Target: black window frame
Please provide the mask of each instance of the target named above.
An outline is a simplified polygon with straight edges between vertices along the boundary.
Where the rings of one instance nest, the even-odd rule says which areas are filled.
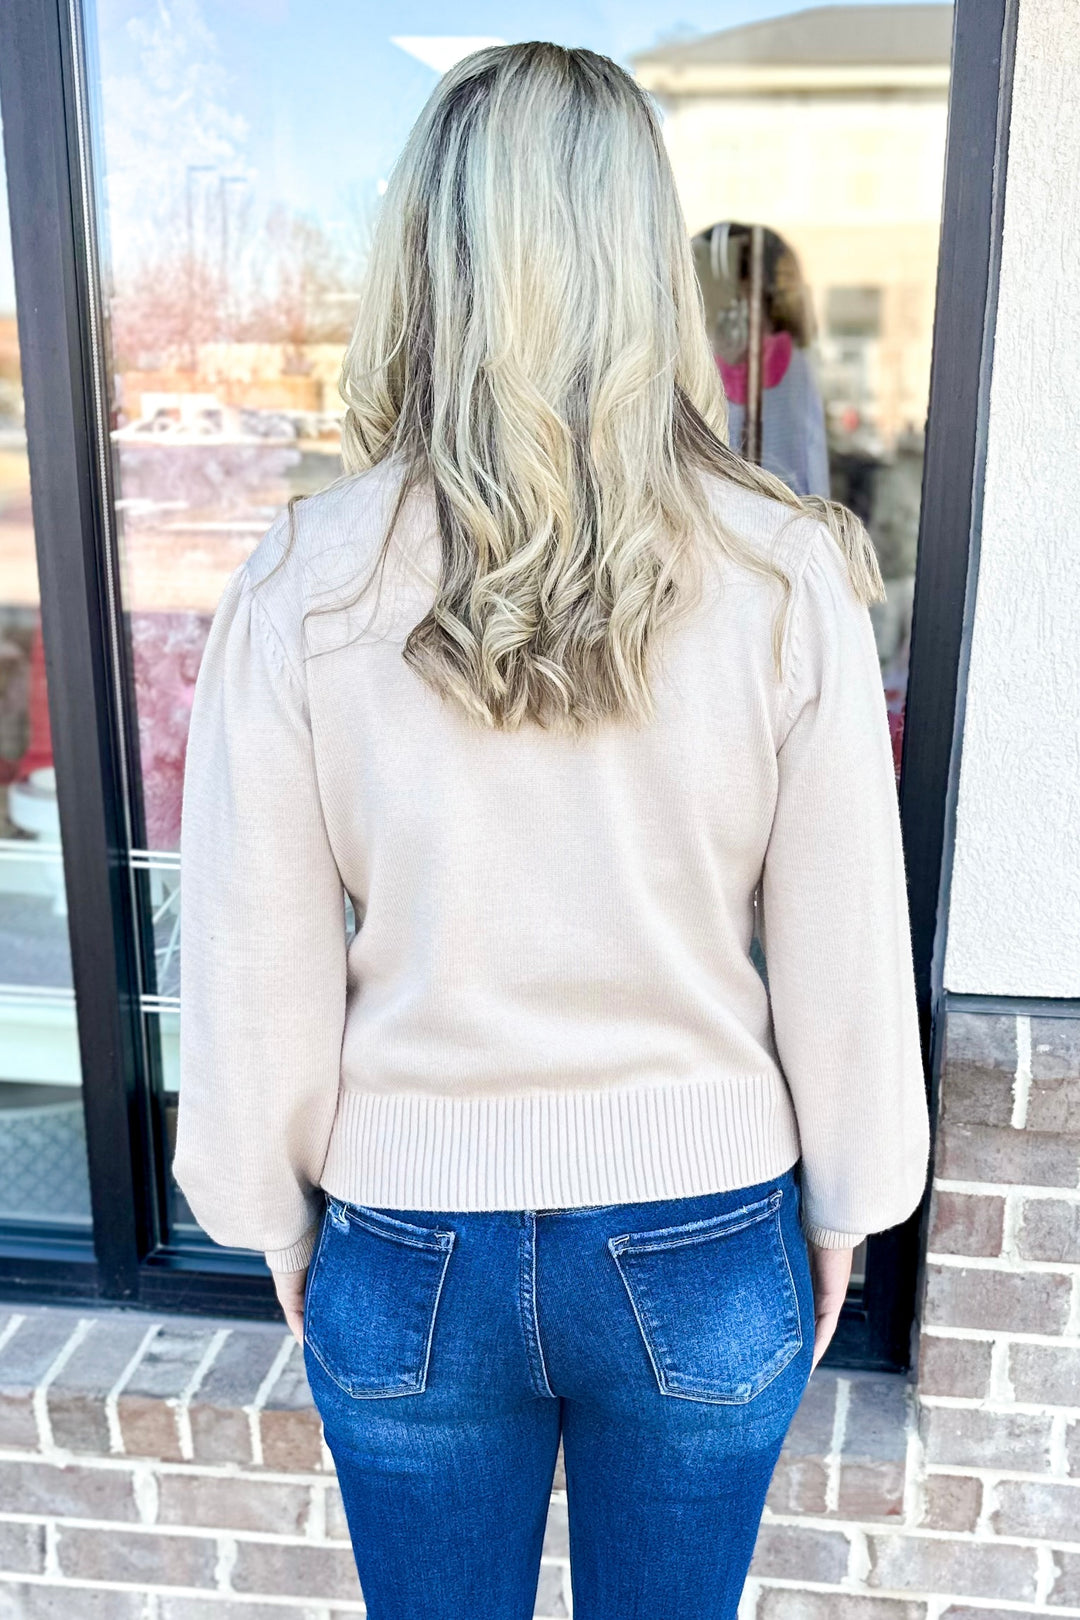
[[[83,24],[80,0],[13,0],[0,8],[0,90],[46,664],[66,882],[93,1215],[92,1241],[0,1230],[0,1299],[79,1301],[262,1319],[279,1315],[262,1257],[160,1243],[165,1174],[152,1065],[157,1060],[140,999],[140,956],[151,949],[137,886],[149,878],[135,851],[144,847],[138,794],[132,792],[137,741],[120,604],[103,361]],[[929,407],[900,796],[923,1055],[928,1082],[936,1072],[944,908],[951,851],[963,687],[972,612],[1018,0],[956,0]],[[907,1223],[869,1239],[865,1286],[846,1306],[826,1361],[835,1366],[906,1369],[927,1206],[926,1200]]]

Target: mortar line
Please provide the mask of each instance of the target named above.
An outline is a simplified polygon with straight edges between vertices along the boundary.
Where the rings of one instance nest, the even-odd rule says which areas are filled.
[[[1032,1076],[1031,1057],[1031,1019],[1029,1014],[1018,1014],[1015,1021],[1016,1029],[1017,1062],[1014,1074],[1011,1126],[1015,1129],[1021,1130],[1026,1127]]]
[[[119,1417],[118,1402],[121,1394],[161,1327],[161,1322],[154,1322],[147,1329],[134,1352],[105,1397],[104,1408],[109,1438],[110,1452],[120,1455],[126,1454]]]

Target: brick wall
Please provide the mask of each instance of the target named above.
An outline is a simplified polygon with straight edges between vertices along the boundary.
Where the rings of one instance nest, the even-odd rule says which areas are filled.
[[[854,1375],[811,1381],[777,1471],[740,1620],[1006,1620],[1017,1615],[1080,1616],[1080,1019],[984,1012],[968,999],[945,1013],[929,1227],[913,1372],[909,1379]]]
[[[739,1620],[1001,1620],[1026,1614],[1080,1618],[1080,1020],[962,1011],[947,1014],[929,1242],[915,1368],[911,1377],[818,1370],[810,1382],[774,1478]],[[363,1612],[334,1478],[307,1389],[299,1350],[279,1327],[51,1309],[0,1310],[0,1620],[340,1620]],[[556,1477],[536,1613],[548,1620],[571,1614],[563,1481]]]

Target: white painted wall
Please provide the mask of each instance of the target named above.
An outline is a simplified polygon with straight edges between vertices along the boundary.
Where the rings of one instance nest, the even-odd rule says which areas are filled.
[[[982,541],[964,734],[944,982],[953,991],[1080,997],[1080,7],[1075,0],[1020,0]]]

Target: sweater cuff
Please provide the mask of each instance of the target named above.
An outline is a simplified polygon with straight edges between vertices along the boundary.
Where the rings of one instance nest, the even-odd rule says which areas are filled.
[[[315,1222],[300,1240],[285,1248],[264,1252],[265,1261],[271,1271],[282,1273],[294,1273],[306,1271],[309,1267],[319,1229],[320,1222]]]
[[[803,1230],[807,1241],[820,1248],[835,1249],[856,1248],[863,1242],[867,1234],[849,1233],[832,1229],[813,1223],[804,1223]]]

